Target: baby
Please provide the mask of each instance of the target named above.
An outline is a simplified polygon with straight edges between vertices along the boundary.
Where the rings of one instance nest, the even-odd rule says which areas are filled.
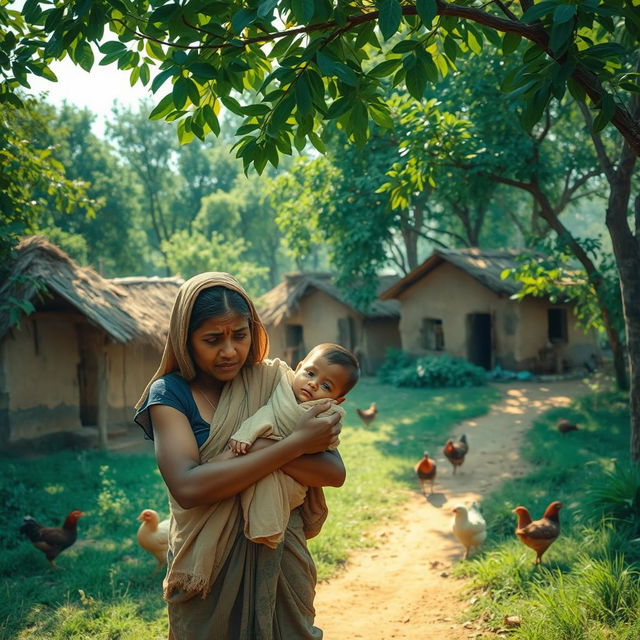
[[[344,397],[358,381],[360,374],[359,362],[349,351],[336,344],[325,343],[314,347],[293,371],[283,363],[283,376],[268,402],[252,416],[246,420],[231,438],[228,446],[236,454],[245,454],[256,439],[260,437],[280,439],[290,434],[304,413],[313,406],[328,399],[334,400],[330,409],[318,415],[328,416],[338,412],[343,418],[344,410],[338,405],[344,401]],[[291,510],[304,502],[307,488],[283,472],[276,471],[244,490],[241,495],[245,524],[244,528],[246,537],[274,548],[283,538]]]

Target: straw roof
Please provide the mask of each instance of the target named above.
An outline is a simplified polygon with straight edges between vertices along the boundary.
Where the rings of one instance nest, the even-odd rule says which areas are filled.
[[[259,298],[256,303],[259,313],[264,324],[276,326],[298,310],[299,304],[304,297],[315,291],[320,291],[358,313],[367,318],[399,318],[399,305],[396,301],[390,300],[385,302],[378,300],[374,301],[368,310],[364,311],[355,307],[353,303],[333,283],[333,278],[330,273],[304,273],[287,274],[281,283]],[[387,289],[397,278],[393,276],[381,276],[379,280],[378,290]]]
[[[447,262],[460,269],[475,279],[498,295],[512,295],[520,289],[521,284],[512,279],[501,279],[501,273],[508,268],[515,268],[520,265],[515,258],[523,252],[512,249],[505,249],[490,251],[481,251],[477,248],[461,249],[456,250],[439,248],[419,266],[380,294],[381,300],[389,300],[397,297],[414,284],[443,263]]]
[[[90,267],[81,267],[65,253],[41,236],[29,236],[18,245],[6,281],[0,285],[0,298],[7,299],[11,297],[30,302],[37,308],[48,308],[48,302],[39,302],[43,292],[39,291],[37,282],[43,283],[47,296],[61,299],[89,320],[94,325],[104,330],[114,342],[124,343],[136,339],[162,348],[168,328],[169,311],[181,282],[178,278],[135,278],[105,279]],[[12,323],[7,309],[0,309],[0,337],[5,335]]]

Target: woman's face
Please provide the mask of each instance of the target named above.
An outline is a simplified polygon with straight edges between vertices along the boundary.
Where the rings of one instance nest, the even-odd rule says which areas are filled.
[[[191,339],[191,350],[195,365],[198,372],[222,382],[229,381],[235,377],[246,361],[251,345],[251,336],[248,319],[233,311],[227,314],[210,318],[192,332]]]

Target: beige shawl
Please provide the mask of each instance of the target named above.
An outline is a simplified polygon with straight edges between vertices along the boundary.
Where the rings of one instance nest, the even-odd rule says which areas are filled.
[[[203,273],[185,282],[179,290],[171,315],[169,332],[160,366],[150,381],[136,408],[142,406],[153,381],[173,371],[178,371],[188,381],[194,378],[196,372],[187,348],[187,337],[189,321],[194,302],[200,291],[209,287],[222,286],[238,292],[245,298],[251,312],[252,347],[247,363],[236,377],[224,386],[211,426],[209,436],[200,449],[201,463],[205,463],[223,451],[230,437],[247,418],[254,413],[266,402],[277,385],[281,375],[279,361],[262,362],[268,351],[268,337],[251,300],[236,280],[227,273]],[[212,585],[232,546],[234,526],[241,514],[238,495],[207,506],[183,509],[169,492],[171,515],[169,542],[171,559],[163,585],[164,594],[167,598],[176,587],[205,596]],[[308,492],[301,510],[304,521],[304,530],[307,538],[316,536],[328,514],[322,488],[314,488]]]

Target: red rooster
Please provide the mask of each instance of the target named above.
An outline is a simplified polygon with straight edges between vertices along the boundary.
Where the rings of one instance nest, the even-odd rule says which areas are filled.
[[[454,442],[453,439],[448,439],[443,450],[444,454],[453,466],[453,473],[455,476],[457,467],[462,465],[468,452],[469,448],[466,437],[466,435],[462,434],[458,442]]]
[[[429,458],[429,454],[425,451],[423,454],[423,458],[413,467],[415,471],[421,486],[423,493],[426,497],[425,485],[428,481],[430,484],[430,493],[433,494],[433,485],[436,475],[437,470],[435,461]]]
[[[26,516],[20,528],[20,532],[26,535],[35,547],[42,551],[53,568],[57,568],[55,562],[55,558],[64,550],[69,547],[76,541],[77,535],[77,523],[79,518],[85,514],[78,510],[73,510],[67,516],[62,527],[46,527],[39,523],[32,516]]]
[[[367,427],[377,416],[378,412],[376,403],[372,402],[369,408],[365,410],[357,408],[356,410],[360,418]]]
[[[559,510],[563,507],[562,503],[558,501],[554,501],[548,506],[540,520],[532,521],[528,509],[522,505],[517,507],[512,511],[517,514],[518,518],[517,526],[515,532],[519,539],[527,546],[536,551],[536,556],[535,565],[540,564],[543,555],[548,548],[558,537],[560,533]]]

